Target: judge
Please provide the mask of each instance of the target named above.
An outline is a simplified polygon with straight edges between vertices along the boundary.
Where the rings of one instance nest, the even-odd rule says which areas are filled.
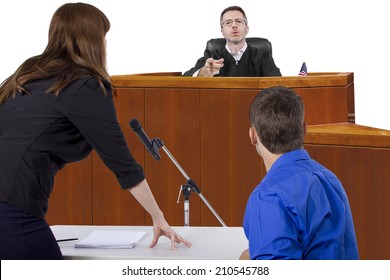
[[[223,10],[220,17],[221,32],[226,41],[226,45],[212,50],[206,48],[203,57],[199,59],[194,67],[184,73],[184,76],[205,77],[219,76],[242,77],[281,76],[281,72],[276,65],[270,52],[261,52],[256,48],[247,44],[246,36],[249,32],[248,21],[245,12],[241,7],[236,6],[232,6]]]

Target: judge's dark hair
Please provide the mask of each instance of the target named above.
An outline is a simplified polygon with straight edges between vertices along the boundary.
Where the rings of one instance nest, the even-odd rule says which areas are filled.
[[[110,23],[105,14],[95,7],[89,4],[81,3],[67,3],[58,8],[51,19],[48,38],[48,43],[43,53],[37,56],[28,59],[20,65],[16,72],[3,82],[0,87],[0,105],[3,103],[11,96],[15,97],[18,92],[23,93],[28,93],[24,87],[25,83],[40,79],[56,78],[56,82],[52,87],[48,89],[48,93],[59,95],[61,90],[74,81],[84,77],[92,77],[96,78],[103,90],[106,91],[105,84],[112,90],[113,89],[110,81],[110,77],[106,69],[106,49],[105,36],[110,28]]]
[[[250,107],[249,114],[251,125],[255,128],[261,142],[271,153],[278,154],[285,153],[297,149],[303,148],[304,135],[305,131],[304,116],[304,105],[301,97],[292,90],[288,88],[280,86],[276,86],[265,89],[259,92],[253,101]]]
[[[246,24],[248,24],[248,21],[246,15],[244,11],[241,7],[237,6],[232,6],[225,8],[222,12],[220,16],[220,24],[222,27],[222,19],[225,13],[229,12],[230,11],[238,11],[242,13],[244,17]]]

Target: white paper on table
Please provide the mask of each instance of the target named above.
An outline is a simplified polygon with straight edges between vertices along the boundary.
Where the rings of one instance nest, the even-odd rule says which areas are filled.
[[[75,244],[75,248],[88,248],[111,249],[129,249],[135,247],[138,242],[145,236],[146,232],[142,231],[115,231],[99,230],[95,230],[85,238],[76,243]]]

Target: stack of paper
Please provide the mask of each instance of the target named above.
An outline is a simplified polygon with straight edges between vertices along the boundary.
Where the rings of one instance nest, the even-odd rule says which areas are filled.
[[[94,230],[91,234],[86,237],[75,244],[75,248],[89,248],[112,249],[129,249],[134,247],[144,236],[146,232],[140,231],[114,231],[98,230]]]

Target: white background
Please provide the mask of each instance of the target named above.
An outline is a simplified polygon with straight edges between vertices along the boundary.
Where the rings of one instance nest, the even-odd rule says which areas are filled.
[[[390,114],[389,101],[390,91],[386,83],[390,78],[388,70],[390,45],[388,31],[390,20],[385,0],[358,1],[348,0],[332,0],[322,1],[300,0],[291,1],[287,0],[235,0],[198,0],[194,1],[174,0],[145,0],[141,1],[99,0],[91,0],[87,2],[95,5],[107,15],[111,22],[112,26],[107,38],[108,69],[110,74],[129,74],[147,72],[184,72],[193,66],[198,58],[202,56],[207,39],[221,37],[219,22],[220,13],[226,6],[239,5],[246,11],[250,30],[248,37],[264,37],[272,42],[274,60],[284,76],[294,76],[298,74],[303,61],[307,62],[308,72],[354,72],[355,88],[355,105],[356,123],[390,130]],[[53,13],[59,6],[69,1],[51,0],[15,0],[1,2],[0,31],[1,36],[0,53],[0,80],[7,78],[26,58],[42,53],[46,45],[49,22]]]

